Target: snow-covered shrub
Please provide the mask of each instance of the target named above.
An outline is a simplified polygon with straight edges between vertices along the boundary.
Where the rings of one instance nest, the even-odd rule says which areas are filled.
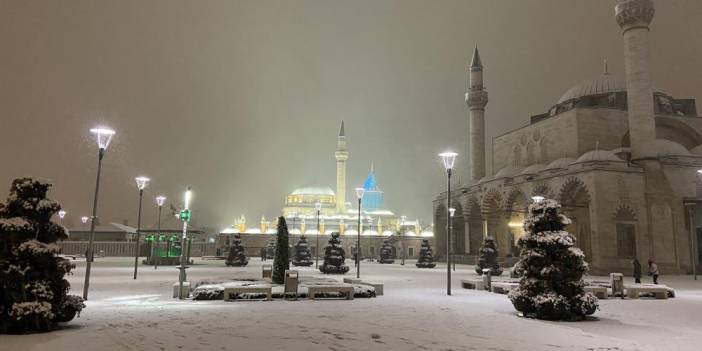
[[[60,249],[54,242],[67,238],[65,228],[49,220],[60,208],[59,204],[53,200],[45,198],[51,184],[29,178],[21,178],[13,181],[9,196],[4,204],[0,204],[0,332],[11,332],[44,331],[52,329],[56,323],[70,321],[85,307],[81,297],[67,295],[70,286],[64,275],[70,274],[75,265],[64,258],[58,256]]]
[[[245,254],[245,250],[243,246],[242,246],[240,234],[236,233],[233,238],[233,241],[229,249],[229,253],[224,263],[228,266],[235,266],[239,267],[247,265],[249,261]]]
[[[519,287],[510,291],[509,297],[516,309],[528,317],[552,320],[579,320],[594,313],[598,307],[598,300],[593,294],[585,292],[582,277],[588,269],[583,252],[575,246],[576,242],[575,238],[563,229],[571,222],[568,218],[559,213],[560,205],[554,200],[545,200],[529,206],[529,215],[524,224],[527,235],[519,239],[520,260],[514,267],[515,273],[521,277]]]
[[[497,247],[495,240],[492,236],[486,236],[484,239],[483,244],[479,250],[479,255],[478,262],[475,269],[476,273],[481,274],[483,269],[490,269],[491,275],[498,276],[502,274],[503,270],[499,265],[497,261],[498,254]]]
[[[437,265],[433,260],[433,253],[428,239],[422,239],[422,241],[418,259],[415,265],[419,268],[433,268]]]
[[[345,265],[345,252],[341,244],[340,236],[338,232],[333,232],[324,251],[324,259],[323,263],[319,268],[322,273],[329,274],[343,274],[348,273],[349,267]]]
[[[380,249],[380,259],[377,261],[382,264],[391,264],[394,262],[394,258],[392,252],[392,245],[389,240],[384,240],[383,243],[382,247]]]
[[[292,260],[292,266],[310,266],[314,263],[311,259],[311,252],[306,238],[303,234],[300,239],[294,247],[294,254]]]

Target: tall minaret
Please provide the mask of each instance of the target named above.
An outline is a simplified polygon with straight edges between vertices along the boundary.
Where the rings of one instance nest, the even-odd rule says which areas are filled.
[[[655,11],[653,0],[618,0],[615,10],[616,20],[622,30],[624,42],[624,51],[628,107],[628,120],[632,158],[638,158],[648,156],[641,154],[641,148],[644,142],[656,139],[653,97],[653,86],[649,66],[649,26],[653,19]]]
[[[335,154],[337,165],[337,175],[336,198],[336,211],[339,213],[345,213],[346,211],[345,203],[346,185],[346,161],[348,158],[348,153],[346,149],[346,140],[343,120],[342,119],[340,130],[337,139],[337,148]]]
[[[485,122],[484,118],[485,108],[488,102],[488,93],[484,90],[483,83],[483,69],[477,45],[476,45],[471,62],[469,80],[469,87],[468,91],[465,95],[465,100],[469,109],[469,127],[470,177],[471,183],[476,183],[485,176],[486,172],[485,165]]]

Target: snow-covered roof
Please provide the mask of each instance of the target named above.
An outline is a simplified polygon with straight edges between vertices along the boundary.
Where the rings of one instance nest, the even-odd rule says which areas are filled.
[[[334,196],[335,194],[331,188],[327,186],[312,186],[308,187],[304,187],[295,189],[290,195],[325,195]]]
[[[519,174],[524,170],[524,168],[519,166],[508,166],[503,168],[496,173],[494,178],[496,179],[512,177]]]
[[[537,174],[543,170],[546,169],[547,166],[543,164],[535,164],[525,168],[520,174],[521,175],[532,175]]]
[[[575,163],[576,159],[568,157],[563,157],[565,158],[560,158],[549,163],[544,170],[561,169],[567,169],[570,164]]]
[[[656,157],[679,156],[689,156],[692,154],[685,147],[675,142],[669,140],[663,139],[656,139],[645,142],[641,145],[640,150],[640,157]]]
[[[606,150],[596,149],[597,150],[592,150],[585,153],[578,158],[574,163],[600,162],[625,162],[611,151]]]

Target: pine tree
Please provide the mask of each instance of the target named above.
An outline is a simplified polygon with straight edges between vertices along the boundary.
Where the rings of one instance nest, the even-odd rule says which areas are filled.
[[[6,203],[0,205],[0,332],[46,331],[52,329],[56,323],[71,321],[85,306],[81,297],[66,294],[71,286],[64,276],[76,267],[66,259],[58,256],[60,249],[54,242],[67,238],[65,228],[49,220],[61,207],[57,202],[45,197],[52,184],[28,178],[20,178],[13,181]]]
[[[551,320],[579,320],[594,313],[598,307],[598,300],[593,294],[585,292],[582,277],[588,269],[583,252],[575,246],[575,237],[563,230],[571,221],[559,212],[560,205],[554,200],[544,200],[529,206],[529,215],[523,226],[527,235],[519,239],[520,259],[514,268],[521,277],[519,287],[509,292],[509,297],[516,309],[528,317]]]
[[[434,268],[436,265],[433,260],[433,254],[428,239],[423,239],[422,241],[418,259],[416,263],[416,267],[421,268]]]
[[[272,278],[273,283],[279,284],[283,284],[285,279],[285,271],[289,269],[290,262],[289,261],[289,248],[288,241],[289,237],[287,225],[284,217],[280,216],[278,221],[276,245],[276,251],[275,251],[273,267]]]
[[[329,243],[324,250],[324,259],[323,263],[319,268],[322,273],[327,274],[343,274],[348,273],[349,267],[345,265],[345,251],[341,246],[341,242],[338,232],[333,232],[328,242]]]
[[[311,252],[306,238],[303,234],[300,239],[294,247],[294,253],[292,261],[292,266],[310,266],[314,263],[311,259]]]
[[[484,238],[483,244],[479,250],[479,255],[478,262],[475,269],[476,273],[481,274],[483,269],[490,269],[491,275],[496,276],[501,275],[503,271],[498,262],[497,261],[498,254],[497,245],[494,238],[488,235],[488,236]]]
[[[240,234],[236,233],[238,234],[234,234],[233,239],[229,247],[229,253],[225,263],[228,266],[235,266],[239,267],[247,265],[249,261],[245,254],[245,248],[242,246]]]
[[[380,259],[378,262],[382,264],[391,264],[394,262],[394,258],[392,252],[392,245],[388,240],[384,240],[383,245],[380,250]]]

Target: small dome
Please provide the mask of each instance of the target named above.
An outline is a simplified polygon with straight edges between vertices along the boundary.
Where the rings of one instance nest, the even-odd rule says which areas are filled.
[[[598,149],[590,151],[585,153],[577,159],[574,163],[597,162],[622,162],[624,161],[617,156],[611,151]]]
[[[594,79],[582,82],[574,86],[565,92],[559,100],[558,104],[585,96],[603,94],[626,91],[626,84],[622,81],[609,74],[603,74]]]
[[[335,195],[334,191],[330,188],[326,186],[321,186],[323,187],[304,187],[296,189],[290,194],[293,195],[328,195],[333,196]]]
[[[564,157],[553,161],[546,166],[545,170],[560,169],[567,169],[569,165],[577,161],[573,158],[568,157]]]
[[[663,139],[656,139],[654,140],[648,141],[641,146],[640,151],[640,157],[656,157],[679,156],[689,156],[692,154],[685,147],[675,142],[669,140]]]
[[[702,145],[698,145],[690,150],[690,151],[692,154],[702,156]]]
[[[542,164],[534,164],[524,169],[520,174],[521,175],[530,175],[537,174],[542,171],[546,169],[547,166]]]
[[[512,177],[519,174],[525,168],[518,166],[508,166],[503,168],[496,173],[494,178],[496,179],[503,178]]]

